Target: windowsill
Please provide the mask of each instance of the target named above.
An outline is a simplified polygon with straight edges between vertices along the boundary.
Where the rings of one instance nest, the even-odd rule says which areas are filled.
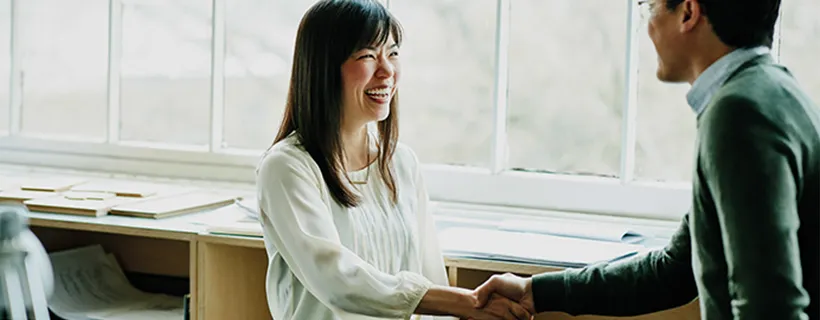
[[[487,229],[498,229],[503,222],[512,220],[539,223],[557,222],[562,223],[589,223],[597,226],[604,224],[620,228],[629,229],[645,236],[645,240],[636,243],[648,249],[663,246],[678,226],[680,221],[648,219],[612,216],[583,213],[577,213],[520,208],[504,206],[493,206],[433,201],[434,213],[439,231],[451,227],[461,227]],[[130,175],[80,171],[0,164],[0,173],[49,173],[94,178],[125,179],[130,180],[189,185],[223,189],[235,190],[252,193],[256,190],[252,184],[230,183],[200,180],[187,180],[150,177],[141,177]],[[141,224],[134,224],[138,229]]]

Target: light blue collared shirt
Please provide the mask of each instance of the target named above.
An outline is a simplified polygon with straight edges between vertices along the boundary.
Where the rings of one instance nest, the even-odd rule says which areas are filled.
[[[700,115],[706,107],[714,94],[724,83],[735,70],[748,61],[753,59],[761,55],[770,54],[770,49],[764,45],[759,47],[744,49],[737,49],[719,59],[709,66],[694,82],[686,97],[688,103],[698,116]]]

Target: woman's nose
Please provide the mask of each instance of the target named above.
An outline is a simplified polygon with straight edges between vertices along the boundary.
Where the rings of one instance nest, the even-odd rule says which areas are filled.
[[[395,71],[395,67],[392,62],[387,59],[383,59],[379,65],[379,67],[377,71],[377,76],[378,76],[386,78],[388,77],[392,77]]]

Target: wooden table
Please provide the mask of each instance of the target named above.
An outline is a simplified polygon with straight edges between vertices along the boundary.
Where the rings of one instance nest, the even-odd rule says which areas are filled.
[[[190,305],[191,319],[271,319],[266,302],[265,287],[265,275],[267,259],[262,238],[213,235],[206,232],[206,227],[197,220],[202,214],[195,214],[159,220],[115,216],[89,217],[42,213],[31,213],[30,225],[49,252],[93,244],[101,244],[106,251],[113,253],[124,270],[129,272],[185,278],[189,279]],[[524,275],[528,275],[560,269],[553,267],[480,260],[445,258],[451,284],[467,288],[475,288],[493,274],[508,272]],[[560,313],[548,313],[538,316],[538,320],[579,319],[688,320],[699,319],[698,303],[694,302],[682,307],[644,316],[625,318],[590,316],[571,317]]]

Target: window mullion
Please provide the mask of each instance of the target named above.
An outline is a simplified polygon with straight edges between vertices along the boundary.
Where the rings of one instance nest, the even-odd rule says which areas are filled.
[[[120,139],[120,119],[121,111],[120,88],[121,79],[122,35],[122,0],[109,0],[109,41],[108,46],[109,50],[108,59],[108,104],[107,143],[117,143]]]
[[[512,0],[497,0],[496,37],[494,96],[493,128],[491,168],[492,173],[496,174],[501,172],[507,167],[508,157],[507,159],[508,152],[506,119],[508,103],[509,49],[510,8]]]
[[[622,185],[631,182],[634,178],[635,173],[637,129],[637,123],[638,103],[637,99],[638,87],[638,53],[640,17],[637,2],[632,0],[625,0],[628,2],[627,19],[627,28],[625,69],[624,104],[622,133],[620,178]]]
[[[783,20],[782,13],[782,6],[780,12],[778,20],[775,24],[771,54],[776,63],[780,63],[781,59],[780,55],[781,55],[780,49],[781,47],[782,35],[781,30],[782,32],[782,26]]]
[[[211,73],[210,143],[210,151],[215,152],[223,148],[224,137],[224,84],[225,40],[225,27],[226,29],[225,16],[226,12],[225,0],[213,0],[212,17],[212,42],[211,52],[212,56]]]

